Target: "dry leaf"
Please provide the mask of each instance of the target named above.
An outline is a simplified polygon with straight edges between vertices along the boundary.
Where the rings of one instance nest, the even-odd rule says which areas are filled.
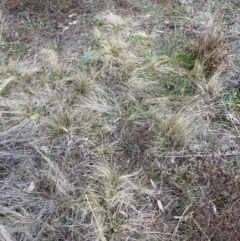
[[[149,36],[144,32],[139,31],[139,32],[134,33],[133,36],[137,36],[145,38],[149,38]]]
[[[119,211],[119,212],[123,217],[127,219],[128,218],[128,214],[124,211]]]
[[[72,21],[74,22],[70,22],[69,25],[76,25],[78,21]]]
[[[31,120],[35,120],[39,118],[39,114],[33,114],[30,118]]]
[[[180,220],[181,221],[185,221],[189,219],[192,219],[193,217],[193,213],[192,211],[189,215],[181,216],[175,216],[172,218]]]
[[[162,170],[163,168],[160,162],[158,161],[156,161],[156,164],[159,169]]]
[[[68,18],[71,18],[78,15],[75,13],[71,13],[73,14],[68,15]]]
[[[39,148],[47,154],[50,155],[51,154],[51,150],[46,146],[41,146],[41,148]]]
[[[160,98],[148,98],[144,100],[144,103],[149,104],[155,104],[163,102],[166,98],[162,97],[158,97]]]
[[[24,188],[23,191],[27,193],[31,193],[35,187],[34,182],[31,182],[28,188]]]
[[[154,189],[158,188],[157,187],[157,186],[151,178],[150,180],[151,184]]]
[[[214,215],[217,216],[218,216],[218,212],[216,207],[214,203],[211,201],[209,203],[211,206],[213,210]]]
[[[219,216],[218,215],[217,209],[214,203],[213,204],[212,208],[213,206],[213,212],[215,216]]]
[[[163,211],[161,212],[164,213],[164,209],[161,201],[159,200],[157,200],[157,202],[159,210]]]
[[[62,128],[66,133],[70,134],[67,128],[63,127]]]

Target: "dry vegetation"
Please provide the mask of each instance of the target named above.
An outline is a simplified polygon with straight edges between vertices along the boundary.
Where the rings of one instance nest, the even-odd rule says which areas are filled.
[[[10,0],[1,2],[0,29],[0,74],[0,241],[58,241],[97,240],[101,241],[138,240],[198,240],[227,241],[240,240],[240,193],[239,130],[240,120],[239,67],[240,47],[238,39],[239,31],[239,3],[235,1],[202,1],[146,1],[124,0],[112,1]]]

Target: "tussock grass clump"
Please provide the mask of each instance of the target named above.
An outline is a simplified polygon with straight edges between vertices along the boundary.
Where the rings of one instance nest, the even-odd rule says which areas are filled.
[[[95,28],[94,32],[96,51],[97,51],[93,59],[93,65],[98,71],[99,75],[103,78],[108,78],[112,82],[121,82],[126,81],[130,79],[135,69],[141,61],[137,55],[132,51],[131,46],[131,42],[129,41],[130,29],[130,24],[125,20],[119,16],[112,13],[106,13],[97,17],[99,27]]]
[[[88,73],[85,71],[72,71],[76,73],[74,73],[69,75],[65,75],[61,78],[60,76],[59,80],[53,81],[53,84],[49,83],[56,92],[58,93],[59,97],[64,94],[65,94],[65,100],[67,105],[71,104],[72,105],[87,98],[92,98],[92,96],[94,96],[98,95],[98,97],[103,96],[103,91],[101,87],[96,83],[95,79],[95,75],[92,73]]]
[[[202,79],[197,79],[199,80],[194,81],[197,87],[200,89],[202,96],[204,96],[210,101],[215,101],[215,100],[220,98],[223,96],[225,87],[224,84],[223,79],[221,79],[222,70],[217,70],[210,78],[209,76],[208,81],[206,78],[202,77]]]
[[[99,68],[100,66],[101,73],[103,77],[110,77],[112,82],[117,81],[125,81],[129,79],[134,70],[137,63],[137,59],[135,55],[130,52],[129,54],[129,47],[127,43],[120,37],[116,38],[115,36],[112,36],[107,39],[103,40],[100,42],[100,46],[101,50],[100,50],[96,59],[95,60],[97,65],[100,64]]]
[[[205,70],[207,73],[211,73],[221,68],[226,68],[228,64],[228,57],[227,55],[228,43],[226,39],[226,35],[223,30],[219,21],[214,15],[207,21],[203,31],[200,34],[194,41],[193,45],[189,47],[189,52],[192,57],[201,61],[204,63]]]
[[[145,217],[140,214],[139,210],[142,206],[139,201],[143,198],[143,195],[151,195],[153,192],[141,185],[141,181],[139,180],[139,173],[136,173],[128,175],[121,175],[117,168],[105,162],[94,167],[94,171],[89,180],[90,184],[85,196],[86,200],[86,209],[89,213],[88,219],[90,219],[88,224],[90,227],[94,227],[95,235],[91,238],[102,240],[125,240],[125,238],[130,238],[133,240],[145,240],[152,236],[148,234],[144,218],[145,219],[149,218],[147,212]]]
[[[40,53],[43,57],[42,56],[42,61],[45,62],[46,66],[47,67],[51,69],[56,73],[59,75],[63,74],[62,73],[62,67],[59,60],[59,56],[58,56],[57,52],[52,49],[48,48],[43,48]]]
[[[160,131],[159,135],[163,137],[163,143],[162,143],[166,148],[170,148],[174,150],[179,150],[184,149],[197,134],[198,133],[197,128],[200,128],[197,126],[199,123],[198,118],[200,118],[200,115],[195,113],[191,108],[188,109],[184,108],[180,110],[172,113],[168,115],[162,115],[159,120],[159,131]]]
[[[73,122],[71,113],[68,111],[66,111],[60,115],[60,114],[54,117],[52,117],[51,124],[51,128],[50,132],[53,137],[56,136],[60,135],[58,134],[69,133],[69,130],[67,129],[71,128],[72,122]]]

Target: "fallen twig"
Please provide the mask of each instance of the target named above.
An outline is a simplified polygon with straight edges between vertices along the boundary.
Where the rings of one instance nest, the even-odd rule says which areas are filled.
[[[196,157],[194,158],[198,157],[202,158],[205,157],[209,157],[213,159],[216,158],[221,158],[235,156],[240,156],[240,152],[236,151],[232,151],[234,152],[219,153],[205,154],[197,154],[193,155],[189,154],[185,155],[172,155],[162,156],[162,158],[170,158],[174,159],[181,158],[189,158]]]

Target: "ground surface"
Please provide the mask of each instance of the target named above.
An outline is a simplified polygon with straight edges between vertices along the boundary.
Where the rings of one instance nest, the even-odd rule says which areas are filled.
[[[45,0],[41,1],[27,0],[7,0],[1,2],[0,31],[0,73],[0,240],[9,241],[71,241],[84,240],[88,241],[151,240],[198,240],[227,241],[240,240],[240,170],[239,149],[240,135],[239,131],[240,119],[240,60],[239,28],[240,6],[238,1],[205,1],[149,0],[81,1]]]

